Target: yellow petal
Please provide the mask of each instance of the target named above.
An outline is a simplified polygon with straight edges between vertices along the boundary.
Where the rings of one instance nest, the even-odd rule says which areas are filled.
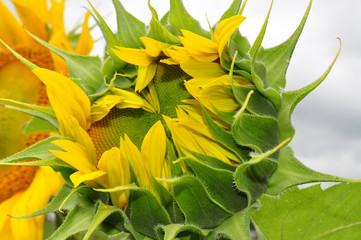
[[[20,11],[27,11],[29,15],[25,16],[22,16],[22,14],[19,14],[24,24],[25,23],[32,22],[31,18],[38,18],[43,23],[41,27],[44,28],[44,24],[49,23],[50,23],[50,13],[48,9],[48,7],[47,0],[11,0],[17,8],[18,14],[20,6],[23,9]]]
[[[218,42],[218,52],[220,58],[221,56],[224,48],[230,38],[233,34],[238,28],[241,23],[245,20],[245,17],[240,15],[236,15],[234,16],[221,21],[216,28],[214,34],[214,39],[217,44]]]
[[[145,162],[147,168],[153,177],[157,178],[161,178],[165,161],[166,143],[166,136],[164,128],[160,120],[152,126],[144,138],[141,148],[141,153]]]
[[[30,38],[18,21],[10,11],[5,5],[4,3],[0,2],[0,39],[7,43],[10,47],[15,48],[15,46],[29,46],[29,42],[33,42],[30,39]],[[0,46],[0,50],[7,52],[8,50],[1,43]]]
[[[146,66],[154,62],[155,59],[147,54],[147,51],[144,49],[138,49],[119,47],[114,47],[116,48],[112,48],[112,50],[118,58],[124,61],[135,65],[142,66]]]
[[[50,102],[59,121],[61,121],[69,116],[74,116],[80,125],[85,130],[89,128],[91,124],[90,109],[90,101],[88,97],[84,91],[77,85],[69,79],[64,76],[63,75],[53,71],[41,68],[36,69],[32,70],[47,87],[48,96]]]
[[[120,150],[123,158],[124,157],[130,163],[139,182],[142,187],[146,187],[150,186],[150,182],[148,173],[146,169],[144,160],[141,153],[137,147],[129,138],[125,133],[124,140],[120,138]]]
[[[104,171],[102,171],[98,170],[90,173],[83,173],[79,171],[74,173],[71,176],[70,174],[70,179],[73,183],[75,188],[79,186],[82,183],[86,181],[90,181],[95,180],[106,174]]]
[[[155,75],[157,69],[157,65],[156,63],[152,63],[146,66],[140,66],[138,69],[138,75],[136,80],[135,91],[141,92],[139,91],[141,91],[148,85]]]
[[[180,66],[184,72],[185,72],[189,75],[195,78],[216,78],[225,75],[225,73],[222,68],[218,63],[210,62],[206,62],[188,61],[190,62],[181,63]]]
[[[147,54],[154,58],[158,57],[162,53],[164,49],[168,48],[171,45],[166,43],[165,43],[155,40],[151,38],[145,37],[141,37],[140,39],[144,45],[146,49]]]
[[[75,52],[77,54],[84,55],[88,55],[91,51],[93,47],[94,43],[94,41],[90,33],[90,30],[88,25],[88,21],[90,14],[88,11],[85,16],[84,21],[82,27],[82,31],[79,37],[78,45],[77,46]]]
[[[196,54],[205,54],[209,53],[214,54],[212,53],[217,53],[218,46],[216,43],[209,39],[196,34],[192,32],[187,30],[181,29],[181,31],[184,37],[179,37],[183,45],[191,55]]]
[[[120,186],[130,184],[130,175],[129,164],[128,159],[124,158],[124,154],[121,154],[120,149],[114,147],[109,150],[103,153],[100,159],[97,167],[107,173],[108,181],[108,188],[112,188]],[[126,202],[126,193],[122,191],[111,192],[112,202],[119,207],[122,207]]]
[[[57,32],[60,31],[65,31],[64,23],[63,18],[64,20],[64,10],[65,0],[61,0],[59,1],[55,0],[51,0],[50,17],[50,24],[52,25],[53,29],[53,31]]]
[[[164,52],[167,56],[171,58],[172,59],[167,61],[169,61],[169,63],[173,64],[173,61],[178,64],[189,61],[193,59],[192,57],[184,47],[181,47],[173,46],[169,48],[164,50]]]
[[[90,173],[96,171],[96,165],[94,165],[94,161],[92,161],[92,154],[88,152],[88,150],[86,147],[79,143],[68,140],[58,140],[51,142],[55,145],[59,147],[65,151],[53,150],[48,150],[54,155],[83,173]]]

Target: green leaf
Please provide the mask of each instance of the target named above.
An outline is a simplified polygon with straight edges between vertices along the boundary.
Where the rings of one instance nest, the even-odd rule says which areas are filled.
[[[170,240],[177,239],[176,237],[181,234],[184,233],[187,235],[193,236],[195,239],[199,239],[196,237],[205,237],[208,232],[207,230],[203,230],[198,227],[193,225],[173,224],[168,224],[170,225],[162,226],[158,226],[157,229],[157,235],[158,239],[163,240]]]
[[[240,158],[241,162],[244,162],[248,160],[248,155],[249,157],[250,150],[242,146],[237,145],[231,133],[227,131],[215,123],[208,114],[206,110],[203,107],[203,114],[205,118],[208,127],[213,136],[223,145],[233,152]]]
[[[78,205],[76,205],[68,214],[63,223],[47,240],[61,240],[66,239],[71,236],[77,233],[87,230],[90,226],[92,222],[94,215],[95,211],[94,206],[90,207],[85,207]]]
[[[230,45],[229,50],[231,59],[233,59],[237,51],[237,55],[235,61],[235,65],[242,70],[244,70],[249,73],[251,73],[251,59],[250,52],[251,46],[247,38],[241,35],[239,31],[238,29],[232,36],[230,40]]]
[[[246,196],[237,191],[234,185],[233,172],[228,171],[226,170],[216,169],[201,163],[195,159],[189,158],[181,158],[181,160],[185,162],[192,170],[198,179],[202,182],[212,199],[216,201],[229,211],[234,212],[239,211],[247,206],[247,201]]]
[[[130,219],[135,230],[141,233],[150,237],[155,237],[155,227],[160,224],[161,225],[166,225],[172,223],[166,211],[162,206],[156,197],[148,190],[141,188],[130,190],[130,195],[128,204],[127,208],[130,209]]]
[[[101,67],[102,63],[100,58],[97,56],[89,56],[77,55],[58,48],[53,46],[46,42],[42,40],[36,36],[29,33],[31,36],[41,44],[64,59],[67,64],[71,78],[79,80],[74,82],[79,83],[80,87],[89,95],[97,91],[97,90],[103,83],[103,77],[101,71]]]
[[[240,105],[243,105],[247,97],[248,93],[252,90],[254,91],[251,98],[250,98],[246,108],[247,111],[255,115],[268,116],[276,118],[278,113],[271,101],[259,93],[254,86],[233,85],[232,87],[234,95]]]
[[[361,231],[361,210],[359,201],[361,198],[361,183],[343,183],[333,186],[325,190],[321,189],[320,184],[300,190],[296,187],[290,189],[286,191],[278,198],[271,197],[266,195],[261,198],[262,206],[259,211],[255,211],[252,216],[254,222],[262,232],[267,239],[277,240],[278,239],[291,239],[296,240],[300,239],[307,240],[322,240],[359,239]]]
[[[309,13],[311,6],[312,1],[311,0],[301,22],[296,30],[293,34],[288,40],[281,44],[272,48],[266,49],[260,49],[257,54],[256,59],[263,62],[266,66],[267,84],[271,87],[279,91],[285,87],[286,83],[286,75],[287,69],[295,47],[299,38],[301,34]]]
[[[116,11],[117,21],[117,38],[120,42],[122,47],[134,48],[138,48],[143,46],[142,41],[141,43],[140,38],[146,35],[146,29],[145,24],[126,11],[125,9],[119,0],[112,0]]]
[[[240,165],[234,173],[234,177],[235,183],[238,189],[246,194],[248,199],[248,206],[252,203],[266,191],[268,183],[270,177],[277,167],[278,166],[278,162],[269,157],[276,152],[283,146],[287,144],[290,139],[288,139],[277,146],[273,149],[261,154],[254,154],[249,162],[244,163]]]
[[[280,136],[280,140],[282,141],[287,138],[294,136],[295,130],[291,122],[291,116],[293,111],[299,102],[311,92],[318,86],[320,85],[327,76],[331,70],[339,55],[341,48],[341,41],[340,43],[340,47],[337,54],[332,62],[326,71],[322,76],[312,83],[300,89],[293,91],[288,91],[282,94],[282,102],[278,117]]]
[[[186,10],[184,7],[182,0],[170,0],[170,8],[169,23],[178,29],[178,30],[183,29],[188,30],[192,32],[207,38],[211,38],[211,34],[207,31],[202,28],[198,21],[193,18]]]
[[[286,147],[288,148],[281,149],[280,154],[278,159],[279,163],[279,167],[277,169],[270,178],[266,194],[277,195],[287,188],[297,185],[314,182],[343,182],[354,181],[356,180],[346,179],[330,175],[317,172],[307,167],[294,157],[293,151],[290,147]]]
[[[25,134],[31,134],[45,132],[56,132],[59,130],[56,128],[51,124],[47,121],[44,120],[37,117],[33,117],[32,119],[25,124],[24,129],[23,129]]]
[[[257,202],[250,206],[238,212],[229,218],[225,220],[222,224],[216,227],[206,239],[207,240],[219,239],[242,240],[251,240],[250,227],[250,217],[252,212],[260,208],[260,204]]]
[[[195,177],[191,176],[185,176],[177,179],[169,180],[172,184],[176,200],[185,217],[185,224],[193,224],[201,228],[212,228],[219,225],[225,219],[231,215],[231,213],[225,209],[212,199],[212,198],[207,192],[205,188]]]
[[[147,32],[147,37],[149,37],[159,41],[168,43],[176,45],[177,44],[181,44],[181,42],[178,37],[177,37],[170,32],[166,27],[162,25],[158,19],[158,15],[155,9],[150,5],[150,1],[149,0],[148,5],[148,6],[152,14],[152,19],[151,19],[149,27],[150,27],[148,34]]]
[[[61,139],[61,138],[56,136],[52,136],[48,138],[40,141],[31,146],[24,150],[11,156],[1,160],[0,163],[12,163],[24,160],[30,159],[34,159],[45,160],[54,158],[54,155],[47,150],[52,149],[59,149],[50,142]]]
[[[227,10],[222,16],[220,20],[218,21],[220,22],[225,19],[228,18],[229,18],[238,14],[241,6],[242,0],[234,0],[230,7]]]
[[[279,136],[278,123],[276,119],[271,117],[263,116],[251,115],[247,113],[242,113],[237,116],[232,126],[232,133],[235,140],[239,145],[245,146],[250,148],[259,153],[264,152],[268,150],[273,148],[279,144]]]

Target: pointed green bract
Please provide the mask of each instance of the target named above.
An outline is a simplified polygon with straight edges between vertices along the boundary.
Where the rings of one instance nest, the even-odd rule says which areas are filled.
[[[188,30],[204,37],[209,38],[210,38],[211,34],[207,31],[202,28],[197,20],[196,20],[188,13],[184,7],[182,0],[170,0],[170,6],[169,23],[178,29],[178,30],[183,29]]]
[[[292,149],[289,147],[281,149],[279,157],[279,166],[270,178],[266,194],[278,196],[284,189],[297,185],[313,182],[344,182],[357,181],[350,179],[346,179],[330,175],[317,172],[307,167],[300,162],[294,157]]]
[[[242,0],[234,0],[230,7],[227,10],[222,16],[220,20],[218,21],[221,22],[223,20],[231,17],[238,14],[241,6]]]
[[[192,225],[176,224],[168,224],[170,225],[162,226],[158,226],[157,229],[157,235],[158,239],[163,240],[171,240],[176,239],[176,237],[184,232],[188,233],[191,232],[193,237],[197,239],[197,237],[205,237],[208,231],[204,230],[201,229],[196,226]]]
[[[257,54],[256,59],[263,62],[266,68],[267,84],[273,88],[279,91],[285,88],[286,82],[286,75],[287,69],[295,47],[299,38],[301,34],[309,13],[311,7],[312,1],[311,0],[299,26],[293,34],[288,40],[281,44],[272,48],[268,49],[260,49]]]
[[[181,42],[178,37],[174,35],[164,26],[161,23],[158,19],[158,15],[156,11],[150,4],[150,0],[149,0],[148,5],[149,8],[152,14],[152,19],[151,19],[149,27],[150,27],[148,34],[147,32],[147,37],[149,37],[159,41],[174,44],[180,44]]]
[[[278,198],[266,195],[261,198],[262,206],[259,211],[255,211],[252,215],[252,220],[262,232],[266,239],[270,240],[277,239],[292,239],[296,240],[305,239],[316,239],[320,240],[341,239],[357,239],[361,230],[361,219],[360,221],[361,209],[359,206],[359,200],[361,197],[361,183],[342,183],[323,190],[317,185],[300,190],[296,187],[290,189],[286,191]]]
[[[140,40],[140,36],[141,37],[145,36],[146,30],[145,24],[136,18],[128,12],[125,9],[119,0],[112,0],[116,11],[117,21],[117,38],[120,42],[122,47],[137,48],[144,46]]]
[[[24,125],[24,129],[23,130],[25,134],[31,134],[45,132],[57,132],[57,128],[56,128],[47,121],[44,120],[37,117],[34,117]]]
[[[341,44],[339,50],[333,61],[330,65],[326,71],[322,76],[312,83],[298,90],[292,91],[288,91],[282,94],[282,103],[279,112],[278,120],[279,124],[280,132],[280,138],[282,142],[285,139],[291,137],[291,138],[295,135],[295,130],[291,123],[291,115],[294,109],[298,103],[318,86],[322,83],[331,70],[339,55],[341,48]]]

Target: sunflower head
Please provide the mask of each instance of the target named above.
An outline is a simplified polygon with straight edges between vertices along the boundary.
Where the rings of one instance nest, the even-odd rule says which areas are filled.
[[[86,204],[82,207],[93,209],[96,213],[87,226],[86,239],[101,222],[112,225],[114,231],[124,231],[136,238],[171,239],[184,236],[236,239],[241,234],[250,234],[244,229],[239,232],[232,232],[228,227],[242,220],[243,227],[249,225],[249,215],[257,206],[256,200],[275,182],[271,177],[279,165],[279,160],[286,158],[283,149],[295,134],[290,119],[295,105],[319,84],[327,74],[310,85],[293,92],[285,92],[285,76],[292,53],[308,16],[309,6],[299,26],[289,40],[273,48],[265,49],[261,45],[267,25],[269,13],[255,43],[251,45],[237,28],[248,20],[242,15],[241,1],[235,0],[219,21],[208,32],[185,10],[181,0],[170,0],[170,12],[160,20],[156,11],[148,4],[152,17],[149,27],[127,12],[119,1],[113,0],[117,15],[118,30],[115,35],[93,6],[93,14],[107,41],[104,59],[74,55],[60,50],[38,39],[44,45],[63,58],[68,64],[70,78],[50,70],[32,66],[32,71],[46,86],[53,112],[37,108],[32,114],[40,116],[57,129],[60,136],[55,141],[45,140],[32,148],[37,155],[44,149],[51,151],[37,157],[55,167],[60,167],[68,185],[77,189],[86,188],[91,190],[81,198],[92,199],[94,204]],[[74,207],[69,214],[74,221],[79,207]],[[2,160],[6,162],[23,159],[22,153],[16,158]],[[55,232],[54,236],[67,237],[66,233]],[[102,197],[100,192],[105,192],[109,199]],[[57,159],[49,161],[49,155]]]

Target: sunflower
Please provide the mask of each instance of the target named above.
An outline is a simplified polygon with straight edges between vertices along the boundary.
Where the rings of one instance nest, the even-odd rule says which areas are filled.
[[[68,76],[68,71],[64,60],[44,47],[28,34],[28,32],[62,49],[79,54],[88,54],[92,47],[93,42],[89,32],[88,23],[89,13],[85,18],[82,31],[76,48],[71,47],[70,40],[66,34],[63,21],[63,13],[65,1],[52,1],[49,7],[47,1],[22,1],[14,0],[13,3],[21,20],[20,23],[2,1],[0,1],[0,38],[13,49],[30,61],[45,68],[55,70]],[[44,216],[33,219],[21,220],[11,219],[7,215],[21,216],[43,208],[51,197],[55,195],[61,186],[61,177],[46,167],[16,166],[0,166],[0,181],[1,187],[0,196],[1,216],[0,235],[13,236],[8,239],[42,239],[42,224],[44,220]],[[45,87],[38,78],[13,55],[4,45],[0,44],[0,98],[10,98],[27,103],[48,106],[49,102],[46,94]],[[25,123],[31,119],[28,115],[0,106],[0,159],[9,156],[49,136],[47,133],[33,133],[25,134],[23,130]],[[27,224],[30,234],[26,237],[22,236],[23,231],[14,231],[16,224]],[[18,210],[13,207],[23,201],[30,203]],[[49,193],[35,195],[43,189],[49,189]],[[28,201],[29,196],[36,196],[32,201]]]
[[[279,179],[283,180],[287,170],[282,171],[281,160],[285,159],[295,161],[287,149],[283,150],[295,133],[289,117],[297,103],[325,78],[332,65],[318,81],[295,92],[284,92],[285,75],[292,52],[306,20],[310,5],[299,27],[291,38],[279,46],[271,49],[265,49],[261,47],[269,15],[253,47],[237,28],[246,20],[242,15],[241,1],[235,0],[219,21],[207,32],[185,10],[181,0],[170,0],[170,10],[161,20],[148,2],[152,15],[150,26],[146,25],[127,12],[119,1],[114,0],[118,26],[117,33],[113,34],[100,14],[92,6],[93,14],[107,41],[104,62],[97,58],[65,54],[71,77],[38,65],[32,64],[21,56],[17,56],[45,86],[52,111],[38,108],[43,120],[56,129],[58,136],[47,139],[10,159],[3,160],[0,164],[9,164],[31,158],[32,152],[41,151],[39,162],[44,165],[59,166],[68,186],[74,187],[72,192],[63,191],[58,196],[64,200],[59,209],[67,202],[76,202],[75,206],[65,208],[70,212],[61,227],[67,231],[55,231],[53,237],[64,239],[73,234],[86,230],[85,240],[97,229],[109,234],[122,232],[136,239],[205,239],[237,239],[241,236],[250,238],[249,228],[250,215],[257,207],[257,201],[267,190],[269,183],[275,184],[270,176],[280,167]],[[74,201],[69,201],[77,192],[81,192]],[[27,106],[6,101],[11,106]],[[290,173],[291,178],[298,175],[296,171]],[[297,184],[306,183],[301,178]]]

